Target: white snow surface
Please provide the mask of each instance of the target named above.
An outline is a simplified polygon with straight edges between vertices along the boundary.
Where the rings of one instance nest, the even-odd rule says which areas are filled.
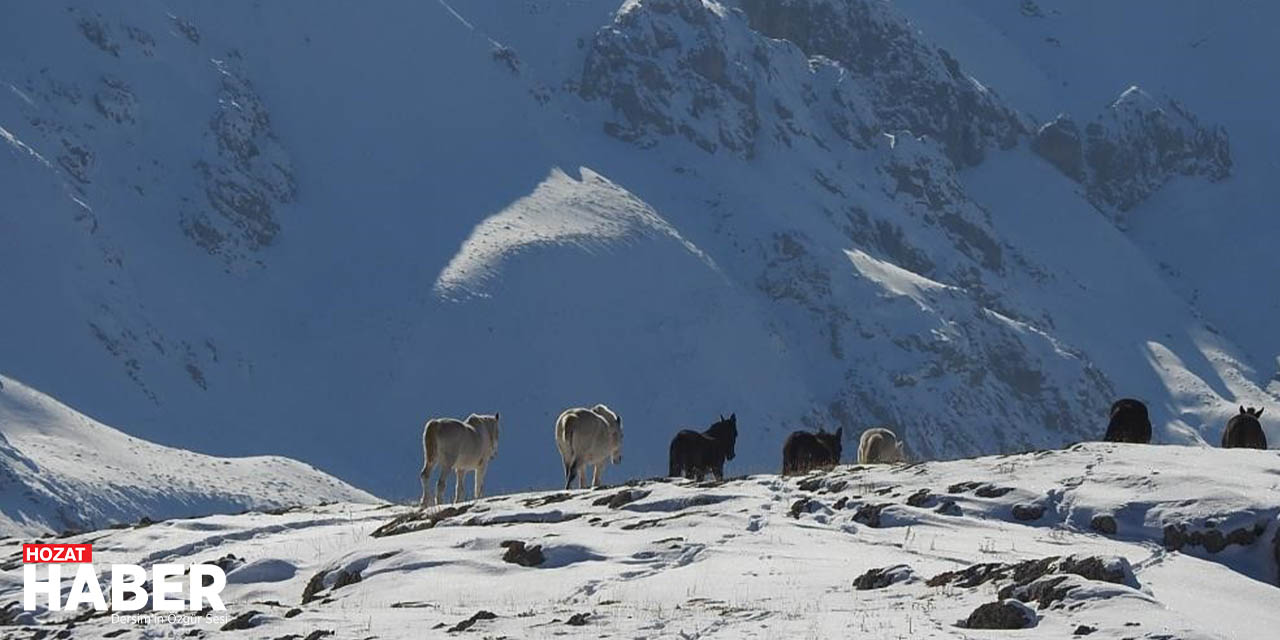
[[[431,417],[501,412],[503,443],[487,482],[495,491],[554,486],[561,473],[551,432],[562,409],[604,402],[624,416],[627,454],[608,479],[658,475],[672,434],[736,411],[742,433],[735,473],[773,471],[783,438],[794,428],[893,426],[918,460],[1052,448],[1099,437],[1114,398],[1133,395],[1149,403],[1158,443],[1214,444],[1241,403],[1280,417],[1280,348],[1272,319],[1280,315],[1273,189],[1280,103],[1272,77],[1278,3],[1220,9],[1195,3],[935,2],[852,0],[587,0],[343,3],[176,3],[154,0],[112,4],[60,0],[7,6],[0,43],[0,371],[130,434],[159,444],[227,456],[278,454],[305,461],[388,499],[416,495],[422,424]],[[1233,164],[1221,179],[1153,171],[1132,182],[1152,191],[1123,213],[1089,200],[1086,190],[1031,150],[1033,132],[1062,111],[1085,127],[1135,85],[1154,115],[1176,98],[1206,131],[1226,131]],[[763,6],[802,12],[770,19]],[[1263,420],[1272,442],[1280,442],[1276,421]]]
[[[498,637],[790,638],[1067,638],[1082,625],[1095,628],[1089,638],[1269,639],[1279,620],[1275,537],[1280,533],[1277,452],[1095,443],[1058,450],[911,465],[838,468],[799,478],[762,474],[703,484],[663,480],[586,490],[509,494],[427,511],[395,505],[338,504],[270,513],[212,516],[74,536],[66,542],[93,542],[96,562],[197,562],[233,558],[224,595],[230,617],[246,615],[250,628],[233,637],[300,637],[331,630],[336,638]],[[1111,577],[1048,574],[1066,593],[1043,603],[1028,601],[1035,627],[1020,632],[963,629],[956,624],[1012,583],[1009,577],[975,586],[927,584],[932,577],[983,563],[1011,563],[1055,556],[1096,557]],[[76,622],[74,637],[178,638],[194,627],[216,635],[217,624],[122,625],[103,615]],[[1257,537],[1214,553],[1193,545],[1174,551],[1163,544],[1164,525],[1187,525],[1187,530],[1254,531]],[[526,566],[503,562],[506,541],[542,546],[543,564]],[[897,581],[880,589],[856,590],[853,580],[869,570],[890,567]],[[42,611],[25,622],[56,631],[71,614]],[[11,602],[22,587],[16,573],[5,571],[0,597]],[[1088,525],[1099,514],[1113,516],[1117,532],[1101,535]],[[493,614],[462,634],[446,630],[483,610]],[[1018,504],[1044,507],[1041,517],[1023,522],[1012,515]],[[881,505],[878,523],[854,515],[871,505]],[[375,530],[389,526],[399,534],[374,537]],[[585,625],[566,624],[576,614],[585,614]]]
[[[233,458],[214,457],[143,441],[100,423],[15,380],[0,375],[0,535],[23,536],[99,529],[110,525],[133,524],[144,518],[154,520],[334,502],[377,502],[370,495],[301,462],[277,456]]]

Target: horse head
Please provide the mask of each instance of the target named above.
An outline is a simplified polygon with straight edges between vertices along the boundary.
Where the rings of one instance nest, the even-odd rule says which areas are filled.
[[[842,454],[843,432],[843,427],[839,427],[835,432],[827,432],[820,427],[816,435],[819,441],[830,451],[837,462],[840,460]]]
[[[736,424],[736,413],[731,413],[731,416],[727,419],[720,415],[720,419],[709,428],[706,433],[716,439],[723,449],[727,460],[733,460],[736,454],[735,450],[736,438],[738,434]]]

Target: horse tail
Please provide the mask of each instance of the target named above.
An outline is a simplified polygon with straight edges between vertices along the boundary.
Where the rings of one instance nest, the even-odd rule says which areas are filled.
[[[437,459],[438,453],[436,440],[437,434],[434,421],[429,421],[424,428],[423,438],[424,462],[420,475],[422,490],[421,505],[427,507],[430,503],[430,494],[428,483],[431,471]]]
[[[678,456],[679,451],[678,447],[679,435],[672,440],[669,450],[669,477],[677,477],[681,475],[682,471],[680,462]]]
[[[575,457],[570,461],[566,462],[565,466],[566,470],[566,478],[565,489],[570,490],[573,478],[577,475],[581,461]]]

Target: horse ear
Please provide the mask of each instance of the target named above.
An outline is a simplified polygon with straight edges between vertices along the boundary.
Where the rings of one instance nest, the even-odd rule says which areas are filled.
[[[1241,414],[1248,414],[1248,413],[1243,405],[1240,405],[1239,410]]]
[[[835,433],[838,438],[842,438],[843,431],[843,427],[842,426],[837,429]]]
[[[500,414],[499,412],[495,412],[494,417],[495,421],[499,420],[500,418]]]
[[[736,422],[736,412],[732,413],[729,419],[732,422]]]
[[[1256,416],[1254,417],[1260,417],[1262,414],[1264,408],[1259,407],[1256,411],[1254,415]]]

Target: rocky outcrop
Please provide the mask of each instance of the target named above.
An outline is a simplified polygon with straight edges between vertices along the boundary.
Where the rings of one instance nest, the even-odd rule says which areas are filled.
[[[1009,581],[1016,586],[1027,585],[1048,575],[1059,574],[1075,575],[1086,579],[1125,585],[1136,588],[1138,584],[1129,562],[1125,558],[1117,556],[1069,556],[1063,557],[1051,556],[1044,558],[1013,563],[980,563],[961,570],[945,572],[932,577],[925,583],[931,587],[953,585],[964,588],[972,588],[991,582]]]
[[[499,545],[506,549],[502,557],[504,562],[515,564],[526,567],[534,567],[539,566],[545,562],[545,556],[540,545],[531,545],[519,540],[506,540]]]
[[[792,42],[810,57],[825,57],[837,62],[852,75],[868,97],[882,130],[906,130],[938,140],[950,158],[960,166],[980,164],[989,148],[1010,148],[1026,130],[1015,112],[1004,106],[995,93],[964,73],[957,60],[945,50],[928,46],[906,20],[894,14],[885,3],[861,0],[742,0],[740,4],[754,29],[768,36]]]
[[[1032,142],[1032,149],[1069,177],[1085,186],[1088,197],[1096,204],[1127,212],[1176,175],[1199,176],[1216,182],[1230,175],[1232,164],[1229,139],[1223,127],[1203,124],[1180,103],[1168,98],[1157,100],[1137,87],[1130,87],[1093,120],[1081,127],[1070,116],[1061,115],[1040,127]]]
[[[681,136],[711,154],[723,149],[746,158],[754,157],[762,140],[790,147],[803,137],[825,150],[836,140],[864,150],[879,132],[904,130],[936,140],[954,163],[962,166],[980,163],[988,148],[1010,148],[1028,130],[1019,117],[990,90],[963,73],[953,56],[924,42],[910,24],[877,2],[816,0],[773,2],[742,0],[738,10],[698,0],[644,0],[625,4],[611,24],[597,32],[590,46],[578,91],[584,99],[608,101],[615,113],[603,126],[609,135],[647,147],[667,136]]]
[[[1038,617],[1031,608],[1019,601],[1010,599],[983,604],[973,611],[960,626],[971,629],[1021,629],[1035,626]]]
[[[228,61],[218,61],[215,66],[221,80],[219,104],[209,124],[209,133],[214,143],[214,152],[194,164],[203,181],[207,208],[183,211],[181,222],[186,235],[211,254],[218,255],[229,263],[256,261],[250,255],[274,242],[281,229],[276,207],[293,201],[296,196],[296,182],[290,158],[274,134],[268,110],[248,79]]]
[[[915,571],[907,565],[900,564],[887,567],[871,569],[854,579],[853,585],[856,590],[871,590],[885,588],[893,584],[904,582],[913,582],[918,580]]]
[[[744,158],[754,157],[764,142],[789,148],[803,141],[826,150],[841,142],[864,150],[878,129],[872,122],[873,114],[862,87],[831,59],[810,56],[792,43],[775,40],[752,29],[742,15],[700,0],[646,0],[625,4],[612,23],[597,31],[587,52],[578,94],[588,101],[608,101],[614,112],[603,124],[606,134],[648,148],[666,136],[679,136],[709,153],[728,152]]]

